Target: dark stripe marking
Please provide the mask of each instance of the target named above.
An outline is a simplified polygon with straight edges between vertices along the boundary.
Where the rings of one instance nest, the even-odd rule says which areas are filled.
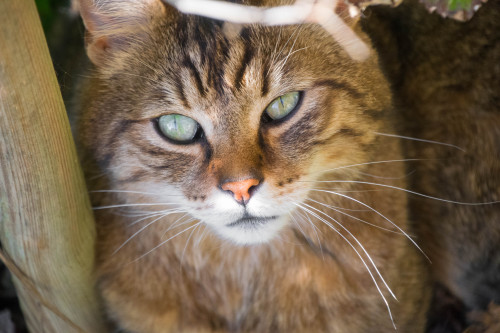
[[[130,125],[136,122],[132,120],[123,120],[118,122],[116,126],[112,129],[111,133],[110,138],[106,143],[105,147],[110,150],[101,158],[97,158],[97,162],[102,169],[106,169],[109,165],[114,156],[115,150],[114,142],[117,141],[118,137],[128,129]]]
[[[206,136],[204,139],[199,142],[201,143],[204,153],[204,159],[203,163],[208,166],[209,165],[212,158],[213,153],[213,149],[209,142],[206,140]]]
[[[142,151],[140,152],[146,153],[152,156],[159,156],[163,155],[167,153],[167,151],[161,148],[151,148],[147,149],[140,145],[135,142],[136,146],[137,147]]]
[[[174,85],[175,83],[177,93],[180,101],[181,101],[183,106],[187,108],[191,108],[189,103],[186,97],[184,90],[184,86],[181,79],[177,80],[174,80]]]
[[[255,54],[251,45],[250,44],[250,31],[248,28],[244,28],[241,32],[240,37],[244,40],[245,46],[245,50],[241,65],[235,76],[234,87],[238,90],[241,88],[243,77],[247,68],[249,64],[252,60]]]
[[[347,128],[342,128],[324,140],[318,140],[314,141],[314,145],[322,145],[330,143],[331,141],[336,139],[337,137],[341,136],[354,138],[359,137],[364,135],[365,134],[350,128],[345,127]],[[361,142],[357,142],[355,143],[361,144]]]
[[[203,97],[205,97],[207,92],[203,85],[199,72],[194,64],[189,57],[186,57],[184,62],[184,66],[188,68],[191,74],[194,79],[196,84],[196,88],[198,89],[199,94]]]
[[[341,135],[354,137],[358,137],[363,135],[363,134],[359,132],[352,128],[350,128],[344,127],[346,128],[342,128],[334,135]]]
[[[326,86],[332,89],[337,90],[344,90],[350,95],[356,98],[360,98],[364,97],[364,94],[363,94],[357,90],[347,83],[345,82],[341,82],[331,79],[327,79],[323,80],[320,80],[315,82],[313,86],[313,87]]]
[[[284,134],[281,138],[282,145],[291,147],[295,146],[295,149],[305,150],[309,149],[313,138],[314,138],[321,129],[318,125],[313,114],[308,113],[296,121],[297,125],[292,127],[287,131]]]
[[[263,64],[262,69],[262,77],[261,96],[263,97],[267,95],[269,91],[269,74],[268,76],[269,70],[269,61],[267,61]]]
[[[214,54],[212,57],[211,66],[209,74],[211,77],[210,83],[211,82],[213,88],[214,88],[220,97],[224,94],[224,87],[225,83],[223,79],[225,72],[225,66],[228,62],[229,56],[228,40],[224,37],[225,38],[217,39],[215,47],[216,49]]]

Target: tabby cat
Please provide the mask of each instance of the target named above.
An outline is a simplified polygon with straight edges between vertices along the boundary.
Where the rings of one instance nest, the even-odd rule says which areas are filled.
[[[96,1],[80,0],[80,11],[86,27],[86,49],[92,68],[82,81],[77,99],[77,136],[95,211],[98,233],[96,268],[98,287],[111,321],[126,332],[394,332],[423,332],[429,299],[426,259],[414,239],[414,229],[408,220],[405,189],[406,173],[399,140],[382,134],[394,133],[394,118],[389,85],[381,72],[374,51],[366,62],[353,61],[326,31],[313,24],[276,27],[245,26],[236,34],[225,33],[231,28],[227,23],[183,14],[159,0]],[[368,40],[355,21],[349,19],[342,4],[337,10],[362,39]],[[252,6],[276,6],[286,1],[247,1]]]

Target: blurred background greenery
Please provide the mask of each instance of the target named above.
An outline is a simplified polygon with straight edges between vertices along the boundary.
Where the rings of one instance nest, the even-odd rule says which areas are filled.
[[[86,56],[84,50],[84,28],[79,16],[73,11],[71,11],[71,4],[73,0],[35,0],[46,38],[48,46],[64,100],[67,102],[71,97],[71,88],[74,86],[73,81],[77,74],[83,67],[86,61]],[[0,0],[1,1],[17,1],[15,0]],[[0,327],[0,333],[2,332]]]
[[[71,0],[35,0],[38,11],[39,12],[43,27],[45,31],[49,31],[52,26],[54,21],[58,14],[61,8],[68,7]]]

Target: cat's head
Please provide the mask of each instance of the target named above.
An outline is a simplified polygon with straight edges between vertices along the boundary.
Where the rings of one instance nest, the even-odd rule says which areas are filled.
[[[81,10],[87,29],[87,52],[94,65],[94,74],[84,85],[82,101],[81,139],[94,156],[102,172],[106,173],[114,190],[149,193],[150,203],[166,203],[208,225],[218,235],[240,244],[267,242],[289,224],[290,214],[307,196],[313,183],[332,169],[348,165],[367,162],[372,156],[368,149],[383,121],[384,111],[390,107],[388,88],[372,57],[362,63],[351,59],[326,31],[314,24],[275,27],[247,26],[234,33],[234,26],[223,22],[182,14],[158,0],[99,1],[81,0]],[[124,191],[123,200],[134,202],[138,197]],[[339,177],[348,170],[338,169]]]

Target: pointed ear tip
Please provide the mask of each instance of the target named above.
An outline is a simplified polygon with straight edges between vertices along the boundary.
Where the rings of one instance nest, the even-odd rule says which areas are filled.
[[[90,0],[79,0],[77,1],[73,1],[77,3],[77,8],[82,19],[85,27],[87,31],[92,32],[96,30],[98,25],[101,23],[97,10],[95,7],[94,1]]]

